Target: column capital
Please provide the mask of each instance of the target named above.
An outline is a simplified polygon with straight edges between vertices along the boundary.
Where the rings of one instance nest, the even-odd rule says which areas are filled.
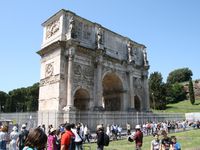
[[[70,47],[66,50],[65,55],[67,58],[74,58],[75,54],[75,47]]]
[[[101,55],[97,56],[95,61],[97,65],[102,65],[103,61],[103,57],[104,56]]]

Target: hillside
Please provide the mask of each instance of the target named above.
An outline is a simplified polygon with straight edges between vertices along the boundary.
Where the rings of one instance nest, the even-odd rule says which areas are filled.
[[[190,102],[190,100],[186,100],[173,104],[169,104],[167,105],[167,109],[165,110],[160,111],[156,110],[151,110],[156,113],[162,112],[167,113],[183,113],[196,112],[200,112],[200,98],[195,100],[195,104],[193,106]]]
[[[195,80],[193,81],[193,85],[195,96],[196,98],[200,98],[200,80]],[[183,85],[186,92],[189,92],[188,86],[189,88],[189,82],[182,82],[184,83],[180,83]],[[189,95],[188,94],[188,96],[189,96]]]

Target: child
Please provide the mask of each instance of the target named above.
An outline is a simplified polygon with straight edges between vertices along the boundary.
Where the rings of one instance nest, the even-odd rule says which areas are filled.
[[[164,150],[171,150],[172,144],[171,138],[169,138],[166,131],[164,129],[163,131],[162,129],[161,134],[163,137],[161,141],[161,149]]]
[[[159,140],[159,136],[156,132],[153,136],[154,136],[154,140],[151,141],[151,150],[159,150],[161,145],[161,141]]]
[[[172,149],[175,150],[181,150],[181,146],[179,142],[178,144],[176,137],[175,136],[171,136],[172,144]]]

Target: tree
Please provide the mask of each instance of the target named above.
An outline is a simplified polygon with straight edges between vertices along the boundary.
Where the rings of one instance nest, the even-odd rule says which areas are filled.
[[[5,104],[5,112],[13,112],[12,109],[13,106],[12,101],[9,95],[8,98]]]
[[[192,71],[188,68],[180,68],[182,69],[177,69],[169,73],[169,74],[167,78],[167,83],[172,84],[177,83],[175,82],[179,83],[182,82],[189,81],[192,75],[193,75]]]
[[[0,91],[0,112],[4,112],[5,110],[6,104],[8,100],[8,96],[9,98],[8,94],[2,91]]]
[[[170,103],[176,103],[185,99],[186,99],[186,93],[184,89],[183,85],[179,84],[180,83],[177,83],[173,84],[167,84],[166,86],[166,90],[167,102]]]
[[[161,73],[157,72],[153,72],[155,73],[150,74],[149,81],[149,85],[150,101],[150,107],[152,108],[161,110],[166,108],[166,92],[165,85],[162,80],[163,79]]]
[[[21,112],[32,111],[36,111],[38,110],[38,106],[39,88],[39,83],[35,83],[35,84],[29,87],[23,88],[21,88],[15,89],[9,92],[9,98],[8,102],[6,106],[7,106],[8,112]]]
[[[35,83],[35,84],[27,88],[27,92],[29,96],[29,100],[27,104],[27,111],[37,111],[38,109],[38,105],[39,91],[39,83]]]
[[[189,82],[189,93],[191,104],[194,105],[195,101],[195,97],[194,92],[192,79],[190,79]]]

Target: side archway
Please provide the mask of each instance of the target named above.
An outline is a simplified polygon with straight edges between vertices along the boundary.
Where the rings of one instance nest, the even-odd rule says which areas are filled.
[[[83,111],[85,110],[89,110],[89,106],[90,98],[89,92],[85,89],[81,88],[77,90],[74,95],[74,105],[77,110],[81,110]]]
[[[134,99],[135,107],[136,111],[141,111],[141,105],[140,98],[136,95],[135,97],[134,95]]]
[[[118,76],[114,73],[107,73],[104,77],[102,81],[103,93],[103,106],[106,111],[121,111],[123,100],[122,96],[123,92],[123,87],[122,82]]]

